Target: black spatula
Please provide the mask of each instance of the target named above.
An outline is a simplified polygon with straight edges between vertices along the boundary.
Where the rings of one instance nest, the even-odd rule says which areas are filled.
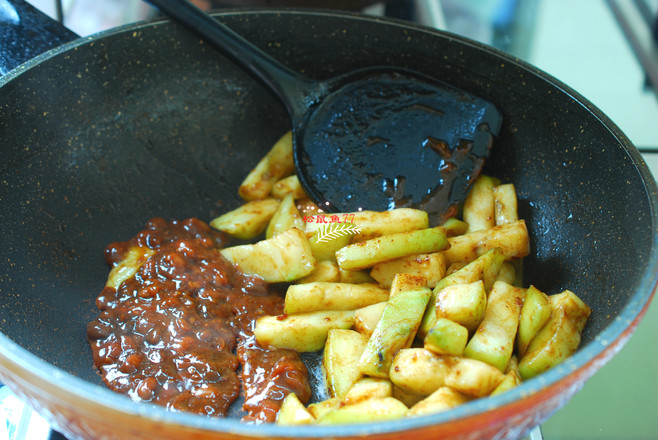
[[[330,79],[317,81],[304,77],[275,60],[209,15],[184,0],[148,0],[166,15],[183,25],[234,61],[270,89],[286,106],[292,122],[294,154],[298,177],[307,194],[325,211],[385,210],[398,207],[414,207],[427,211],[434,225],[456,213],[456,207],[465,197],[471,184],[480,172],[502,123],[502,116],[492,103],[418,73],[402,69],[384,66],[355,71]]]

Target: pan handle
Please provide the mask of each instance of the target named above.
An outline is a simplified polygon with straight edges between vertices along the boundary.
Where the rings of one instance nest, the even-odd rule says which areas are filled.
[[[44,52],[72,40],[79,38],[79,36],[23,0],[0,0],[0,77],[12,69]]]

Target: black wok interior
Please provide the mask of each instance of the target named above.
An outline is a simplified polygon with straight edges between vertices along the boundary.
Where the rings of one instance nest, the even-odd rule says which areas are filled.
[[[96,314],[94,302],[108,274],[102,251],[108,243],[133,237],[152,216],[175,220],[195,216],[207,221],[240,203],[236,190],[243,177],[290,124],[282,106],[242,71],[174,24],[160,22],[110,33],[103,38],[82,42],[18,75],[0,89],[0,331],[36,355],[81,378],[100,384],[93,367],[84,327]],[[500,59],[479,46],[403,24],[380,24],[378,19],[288,11],[284,12],[225,13],[221,19],[262,48],[310,77],[325,78],[356,68],[384,64],[414,68],[490,100],[503,111],[504,123],[485,172],[517,185],[521,217],[528,221],[534,252],[525,265],[525,282],[553,294],[569,287],[594,309],[584,335],[584,346],[613,321],[634,292],[650,257],[653,230],[650,197],[628,152],[618,144],[620,135],[599,122],[601,115],[574,101],[556,85],[551,85],[534,70],[509,58]]]

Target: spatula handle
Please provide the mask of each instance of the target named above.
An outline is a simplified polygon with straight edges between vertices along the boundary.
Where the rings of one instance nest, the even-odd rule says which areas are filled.
[[[275,94],[284,104],[292,115],[290,116],[303,114],[308,98],[313,95],[314,82],[300,75],[278,61],[274,59],[231,29],[205,12],[185,0],[147,0],[164,14],[185,27],[193,33],[200,37],[254,77]]]

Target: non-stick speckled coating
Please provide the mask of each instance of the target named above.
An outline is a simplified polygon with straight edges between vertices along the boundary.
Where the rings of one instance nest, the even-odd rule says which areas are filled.
[[[236,188],[249,170],[289,126],[285,110],[244,73],[176,25],[158,22],[126,28],[80,41],[11,73],[0,81],[0,134],[2,154],[0,165],[0,329],[10,339],[50,363],[85,380],[98,384],[85,338],[85,324],[96,314],[94,300],[108,274],[101,253],[109,242],[131,238],[150,217],[183,218],[194,216],[206,220],[239,204]],[[525,263],[525,281],[551,294],[571,288],[594,310],[585,331],[582,348],[590,358],[601,350],[600,332],[610,326],[608,336],[616,337],[639,311],[656,285],[656,185],[636,151],[611,122],[570,90],[527,65],[462,39],[412,26],[351,15],[288,11],[222,14],[221,19],[268,52],[311,77],[326,78],[356,68],[384,64],[417,69],[494,102],[503,113],[504,123],[486,172],[516,185],[521,217],[528,221],[534,253]]]

